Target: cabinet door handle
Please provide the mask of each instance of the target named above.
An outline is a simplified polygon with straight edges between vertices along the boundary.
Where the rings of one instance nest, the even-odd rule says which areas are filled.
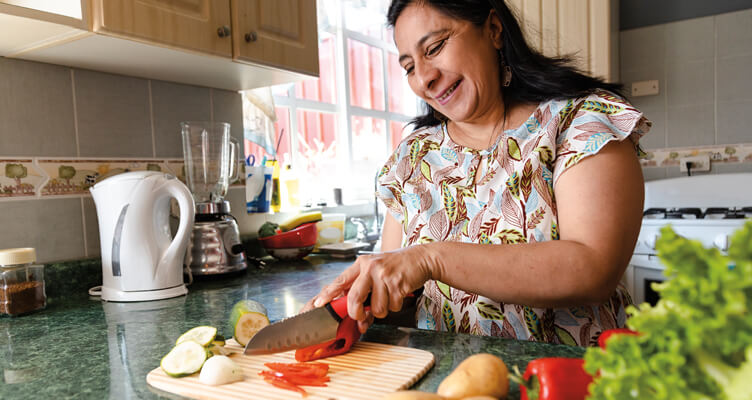
[[[229,27],[227,26],[222,26],[217,29],[217,33],[220,38],[222,38],[230,36],[231,31]]]
[[[245,34],[245,41],[250,43],[251,42],[255,42],[257,39],[258,38],[256,32],[252,31],[250,32]]]

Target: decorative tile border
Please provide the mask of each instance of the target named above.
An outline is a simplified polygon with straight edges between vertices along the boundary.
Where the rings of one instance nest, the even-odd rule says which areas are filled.
[[[642,167],[658,167],[679,166],[679,160],[684,157],[708,154],[712,163],[752,163],[752,143],[742,143],[744,144],[720,145],[691,147],[677,148],[670,148],[647,150],[645,154],[640,160]]]
[[[0,159],[0,171],[3,171],[0,175],[0,198],[15,197],[23,197],[36,196],[38,188],[45,182],[46,178],[43,172],[36,166],[34,158],[20,158],[18,159]]]
[[[26,198],[43,198],[72,195],[82,196],[89,195],[88,189],[96,183],[107,178],[124,172],[149,170],[165,172],[174,175],[185,183],[183,159],[117,159],[85,158],[9,157],[0,159],[0,201],[11,199]],[[236,181],[232,182],[231,186],[244,186],[245,181],[243,172]],[[239,169],[244,167],[239,163]]]

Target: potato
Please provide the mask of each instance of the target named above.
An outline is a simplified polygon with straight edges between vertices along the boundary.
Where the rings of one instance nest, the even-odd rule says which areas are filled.
[[[509,388],[508,369],[501,359],[491,354],[482,353],[473,355],[462,361],[451,374],[446,377],[439,385],[437,392],[440,396],[451,399],[461,399],[473,396],[489,396],[497,399],[506,396]]]
[[[444,400],[444,398],[436,394],[427,392],[416,391],[412,390],[406,391],[399,391],[388,394],[381,399],[384,400]]]

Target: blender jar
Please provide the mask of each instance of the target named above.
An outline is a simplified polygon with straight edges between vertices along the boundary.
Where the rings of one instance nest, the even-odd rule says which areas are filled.
[[[186,182],[194,197],[196,203],[215,203],[223,201],[226,194],[229,183],[238,179],[239,147],[238,141],[230,137],[230,124],[222,122],[181,122],[183,148]]]

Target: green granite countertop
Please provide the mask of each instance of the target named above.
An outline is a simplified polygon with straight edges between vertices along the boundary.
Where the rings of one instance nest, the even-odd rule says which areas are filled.
[[[69,292],[56,288],[45,310],[17,317],[0,317],[0,368],[4,374],[0,386],[0,399],[56,398],[95,399],[148,399],[163,398],[164,393],[148,387],[145,379],[148,372],[158,366],[162,356],[172,348],[175,340],[181,333],[197,325],[216,325],[225,336],[231,336],[227,323],[229,311],[234,303],[242,299],[253,299],[267,306],[269,318],[274,321],[295,314],[305,302],[350,264],[312,255],[306,261],[268,264],[263,270],[251,267],[242,274],[200,280],[189,285],[189,295],[166,300],[134,303],[114,303],[92,298],[78,284],[78,290]],[[522,371],[529,360],[547,356],[581,357],[584,352],[583,348],[460,334],[451,334],[385,325],[373,325],[362,340],[410,347],[430,351],[435,355],[435,365],[412,389],[434,392],[441,380],[469,355],[484,352],[498,355],[510,366],[517,365]],[[509,399],[519,399],[518,386],[512,384]],[[52,275],[56,279],[64,279],[65,274]],[[88,269],[97,268],[96,264],[89,263]]]

